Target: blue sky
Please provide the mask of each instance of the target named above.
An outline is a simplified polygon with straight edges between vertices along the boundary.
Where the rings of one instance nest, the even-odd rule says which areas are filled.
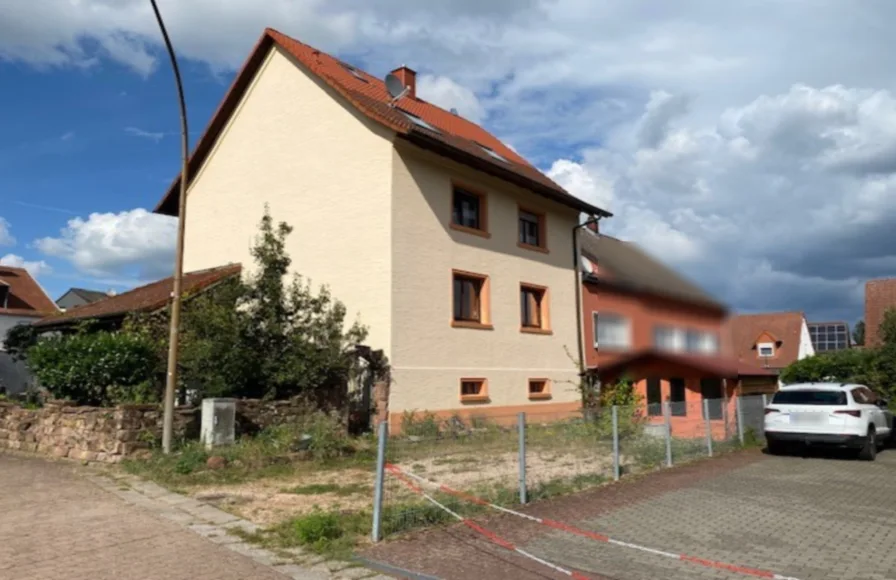
[[[183,63],[194,143],[234,74],[266,25],[381,74],[404,63],[418,70],[418,95],[485,125],[575,194],[614,213],[604,231],[641,245],[739,311],[804,310],[810,319],[860,319],[865,279],[896,275],[896,82],[896,42],[887,25],[896,17],[896,3],[876,0],[850,4],[836,0],[678,0],[674,10],[659,10],[651,0],[431,0],[422,4],[396,0],[158,0]],[[174,221],[148,214],[177,171],[179,152],[177,110],[170,71],[147,0],[59,0],[51,12],[36,2],[0,0],[0,78],[5,89],[0,95],[0,255],[4,263],[27,265],[54,298],[73,285],[120,289],[170,273]]]

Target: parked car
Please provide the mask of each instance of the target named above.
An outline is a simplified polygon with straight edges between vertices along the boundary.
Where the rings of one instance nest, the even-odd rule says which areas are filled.
[[[893,440],[895,435],[893,413],[888,410],[886,401],[864,385],[832,383],[804,383],[785,386],[778,391],[765,409],[764,421],[765,435],[769,452],[775,455],[784,452],[790,444],[823,445],[856,449],[861,459],[873,461],[880,447]]]

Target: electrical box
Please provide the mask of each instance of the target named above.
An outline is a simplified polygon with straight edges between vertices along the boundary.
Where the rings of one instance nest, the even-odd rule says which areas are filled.
[[[230,398],[209,398],[202,400],[201,415],[201,427],[200,438],[203,445],[208,449],[218,446],[234,444],[235,439],[236,399]]]

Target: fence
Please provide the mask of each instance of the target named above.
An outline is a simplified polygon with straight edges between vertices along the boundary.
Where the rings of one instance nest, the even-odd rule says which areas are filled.
[[[757,396],[606,408],[597,417],[557,420],[555,416],[538,414],[537,407],[526,413],[465,420],[458,416],[444,421],[429,413],[406,415],[399,435],[388,437],[386,422],[380,425],[373,530],[373,540],[409,529],[450,520],[452,515],[421,495],[423,484],[440,504],[457,514],[470,515],[483,509],[481,500],[500,506],[518,505],[585,489],[635,473],[676,465],[761,441],[765,398]],[[412,481],[400,474],[410,474]]]

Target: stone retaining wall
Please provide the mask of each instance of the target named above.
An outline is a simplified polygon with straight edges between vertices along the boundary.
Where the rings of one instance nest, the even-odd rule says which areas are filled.
[[[161,438],[163,409],[157,405],[124,405],[108,408],[75,406],[64,402],[52,402],[39,409],[26,409],[12,403],[0,402],[0,449],[13,449],[81,460],[114,463],[134,454],[157,446]],[[293,421],[308,413],[308,405],[301,401],[275,401],[241,400],[237,402],[237,435],[254,433],[264,428]],[[175,438],[198,439],[200,425],[200,411],[198,407],[176,409],[174,431]]]

